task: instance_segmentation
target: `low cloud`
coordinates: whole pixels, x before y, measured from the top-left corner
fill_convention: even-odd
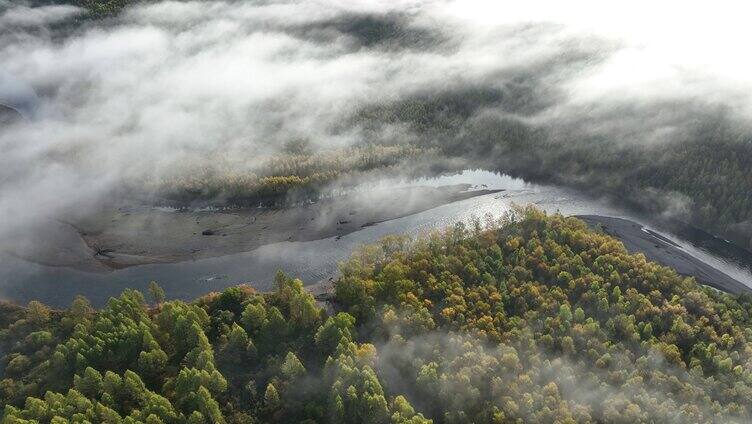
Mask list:
[[[3,3],[0,22],[12,24],[12,31],[0,31],[0,71],[33,89],[34,118],[0,128],[0,213],[9,218],[0,227],[0,235],[32,228],[36,222],[117,197],[121,187],[147,177],[172,176],[192,167],[212,167],[228,156],[249,170],[294,139],[306,139],[314,150],[346,147],[369,141],[407,142],[426,136],[399,119],[372,128],[360,117],[363,111],[445,93],[448,100],[435,115],[473,124],[493,119],[516,123],[515,136],[543,134],[562,144],[586,136],[608,136],[613,142],[650,143],[683,134],[699,105],[730,100],[734,117],[749,104],[741,84],[730,87],[726,81],[734,58],[723,56],[722,67],[695,72],[702,65],[678,53],[658,57],[678,36],[658,37],[657,27],[666,23],[650,17],[649,28],[658,40],[648,45],[636,29],[608,17],[603,8],[593,5],[592,23],[572,9],[548,1],[535,11],[527,6],[495,6],[475,1],[375,1],[348,3],[332,0],[306,2],[161,2],[130,7],[114,19],[58,28],[51,25],[82,12],[71,6],[26,7]],[[689,27],[681,25],[681,32],[696,42]],[[689,105],[667,113],[665,105]],[[712,51],[705,42],[699,52],[710,55]],[[739,45],[742,39],[730,39],[729,49]],[[665,19],[671,12],[661,7]]]
[[[83,12],[81,8],[70,5],[55,5],[38,7],[16,6],[4,1],[0,3],[0,28],[27,27],[31,27],[47,25],[62,21]]]

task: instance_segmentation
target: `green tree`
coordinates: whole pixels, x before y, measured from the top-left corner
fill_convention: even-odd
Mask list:
[[[158,305],[163,303],[165,300],[165,291],[154,281],[149,282],[149,292],[152,299],[153,303]]]

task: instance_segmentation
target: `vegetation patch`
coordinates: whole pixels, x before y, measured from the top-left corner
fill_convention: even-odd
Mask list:
[[[434,164],[438,156],[430,149],[423,149],[408,145],[367,145],[364,146],[316,152],[300,151],[277,153],[264,158],[259,158],[249,165],[244,159],[218,159],[204,165],[199,161],[189,161],[185,164],[179,165],[168,175],[147,176],[132,184],[130,190],[138,195],[146,194],[152,203],[179,206],[214,204],[222,206],[231,205],[250,205],[281,206],[302,201],[312,200],[354,187],[362,183],[377,180],[384,177],[421,172],[422,166],[408,167],[420,160]]]
[[[80,297],[66,311],[51,310],[35,301],[23,309],[6,304],[0,311],[3,375],[0,387],[5,422],[127,422],[166,423],[342,422],[359,423],[566,422],[745,422],[749,421],[752,347],[751,300],[719,292],[628,252],[610,236],[588,230],[580,220],[524,209],[511,213],[498,222],[459,225],[417,240],[393,236],[361,249],[344,265],[334,293],[335,314],[329,316],[303,288],[301,282],[278,274],[275,292],[262,295],[242,285],[189,302],[167,301],[158,285],[152,284],[150,305],[139,292],[128,290],[96,312]]]

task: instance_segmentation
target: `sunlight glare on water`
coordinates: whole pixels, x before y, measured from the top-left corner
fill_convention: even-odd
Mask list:
[[[0,294],[3,298],[23,302],[36,299],[54,306],[66,306],[78,293],[87,296],[97,306],[129,287],[145,291],[150,280],[158,281],[170,298],[192,299],[207,292],[242,283],[249,283],[261,290],[269,290],[275,273],[279,269],[310,284],[336,275],[338,263],[346,259],[354,249],[365,243],[371,243],[389,234],[404,234],[416,236],[431,230],[447,227],[461,221],[467,223],[476,218],[482,219],[487,216],[498,218],[514,205],[534,204],[550,213],[560,212],[566,215],[590,214],[628,218],[639,222],[638,218],[601,200],[591,198],[564,188],[532,184],[504,175],[475,170],[434,178],[395,183],[396,186],[417,185],[437,186],[460,184],[469,184],[474,189],[492,189],[501,191],[447,204],[416,214],[380,223],[340,237],[304,242],[284,242],[267,245],[253,251],[213,258],[170,264],[158,264],[137,266],[102,274],[89,273],[65,268],[48,267],[5,255],[0,256]],[[732,275],[750,280],[749,274],[701,251],[679,241],[684,248]]]

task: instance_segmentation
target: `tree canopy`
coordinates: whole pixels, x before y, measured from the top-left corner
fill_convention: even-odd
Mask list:
[[[528,208],[514,211],[500,220],[463,224],[413,240],[395,235],[359,249],[343,266],[333,294],[334,314],[327,314],[297,280],[278,273],[273,293],[258,293],[247,286],[232,287],[189,302],[164,299],[160,288],[151,285],[152,303],[137,291],[127,290],[98,311],[80,297],[66,310],[54,310],[34,301],[24,308],[6,304],[0,309],[3,422],[218,423],[303,422],[307,423],[622,422],[748,422],[752,413],[752,334],[750,297],[721,293],[627,251],[616,239],[588,229],[581,221]]]

